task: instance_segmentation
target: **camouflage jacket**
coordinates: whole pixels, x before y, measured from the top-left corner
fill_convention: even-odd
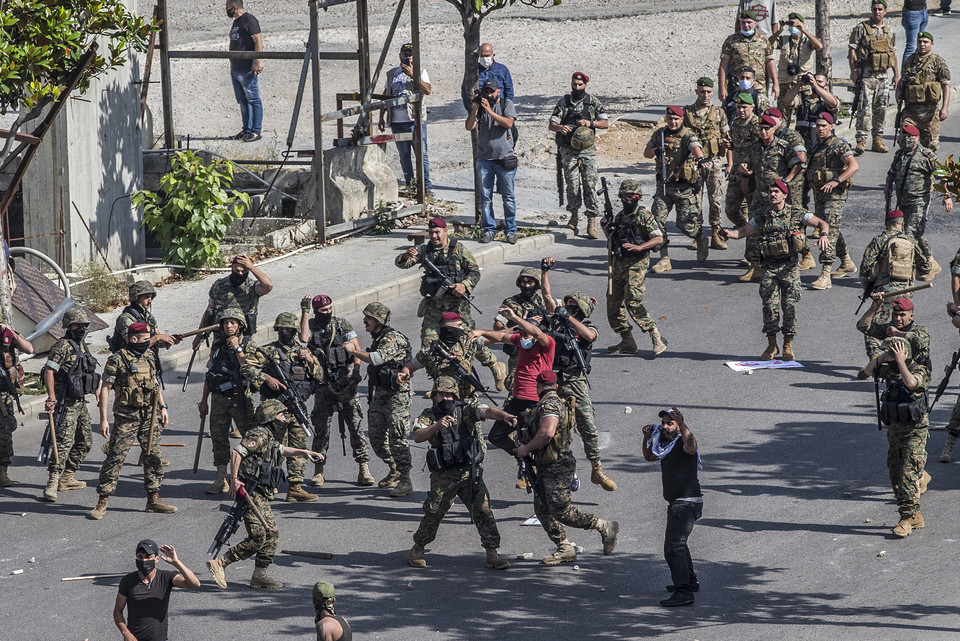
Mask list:
[[[238,286],[232,285],[229,276],[216,280],[209,290],[209,300],[208,307],[218,314],[229,308],[237,308],[249,316],[256,317],[258,313],[259,300],[261,296],[258,290],[259,282],[248,275],[245,281]]]
[[[918,52],[913,52],[904,63],[901,75],[902,79],[902,94],[907,105],[914,104],[927,104],[931,105],[939,103],[942,87],[940,89],[928,88],[924,91],[922,100],[911,97],[912,87],[921,88],[926,85],[941,85],[950,83],[951,75],[948,67],[944,59],[935,53],[930,53],[922,58]]]
[[[853,150],[847,141],[835,135],[831,135],[827,140],[819,142],[808,157],[806,176],[808,182],[812,188],[818,189],[831,180],[836,180],[845,168],[844,160],[854,155]]]
[[[721,61],[727,61],[727,78],[733,78],[736,74],[736,70],[742,66],[748,66],[754,69],[755,80],[760,86],[765,86],[766,76],[766,62],[774,59],[772,46],[768,38],[758,30],[749,38],[738,31],[727,37],[722,46],[721,53]]]
[[[431,343],[416,354],[414,359],[425,368],[429,377],[434,380],[443,375],[458,379],[459,391],[459,399],[465,399],[477,396],[478,392],[468,381],[460,379],[453,367],[453,359],[457,362],[468,372],[472,371],[477,352],[485,345],[482,339],[470,341],[466,333],[453,346],[443,345],[452,358],[445,357],[438,346],[439,340]]]
[[[575,102],[569,93],[559,100],[549,120],[557,125],[569,125],[577,129],[576,121],[583,119],[594,121],[608,119],[605,107],[595,96],[585,92],[583,97]],[[556,136],[557,143],[569,150],[575,151],[569,144],[571,134],[565,136],[558,132]]]
[[[540,314],[544,313],[545,306],[542,293],[537,290],[530,301],[524,300],[520,293],[514,295],[508,298],[504,299],[499,308],[508,308],[512,310],[523,319],[529,314]],[[498,313],[495,319],[504,325],[505,327],[510,325],[509,321],[504,317]]]
[[[667,182],[675,182],[696,183],[698,172],[693,149],[702,146],[695,131],[683,125],[679,130],[671,131],[665,126],[655,130],[646,148],[658,149],[662,146],[662,152],[656,156],[657,182],[661,182],[661,178],[665,173]],[[666,170],[662,167],[666,161]]]
[[[89,352],[89,348],[84,344],[77,344],[65,338],[57,341],[48,353],[48,358],[43,367],[51,370],[54,374],[58,400],[64,400],[71,403],[70,399],[62,398],[60,389],[61,383],[61,377],[69,374],[73,369],[78,360],[79,356],[83,355],[85,351]],[[83,402],[80,398],[75,400]],[[76,349],[72,346],[77,345]]]
[[[783,180],[794,166],[802,163],[796,152],[786,140],[775,136],[772,143],[768,145],[758,144],[752,149],[747,164],[754,171],[755,185],[754,194],[767,192],[776,179]]]
[[[126,349],[122,349],[109,357],[104,367],[102,382],[111,385],[115,394],[114,413],[121,416],[128,416],[151,406],[153,402],[153,396],[159,389],[155,359],[148,349],[141,357]]]
[[[247,346],[245,363],[241,368],[241,372],[246,380],[250,381],[254,388],[259,388],[263,394],[262,387],[268,374],[275,377],[274,367],[269,361],[280,364],[282,357],[288,358],[292,368],[302,368],[304,377],[315,383],[319,383],[325,380],[322,367],[318,358],[312,358],[312,364],[300,358],[298,351],[306,347],[295,339],[291,345],[282,345],[278,340],[259,348]],[[301,400],[307,400],[301,393]]]
[[[398,330],[386,326],[377,334],[373,338],[373,345],[367,350],[371,359],[368,375],[368,384],[374,384],[377,396],[399,392],[409,393],[412,389],[409,381],[402,383],[394,390],[389,389],[377,381],[376,372],[383,368],[399,371],[407,361],[412,358],[411,346],[408,338]]]
[[[625,242],[636,244],[641,244],[655,236],[662,236],[663,232],[652,213],[649,209],[639,206],[630,212],[623,210],[616,216],[616,232],[610,241],[615,244],[621,244]],[[616,264],[634,265],[648,258],[650,252],[631,252],[622,258],[615,250],[613,257]]]
[[[886,256],[888,242],[895,237],[911,238],[904,232],[892,229],[886,229],[871,239],[864,252],[861,262],[859,274],[862,281],[873,281],[874,271],[878,265]],[[927,261],[914,241],[914,265],[917,270],[926,268]],[[874,284],[874,291],[885,291],[885,286],[891,281],[886,273],[881,273]],[[909,286],[913,281],[906,281],[904,285]]]
[[[137,322],[145,322],[151,327],[151,336],[157,334],[157,329],[158,323],[156,318],[149,309],[144,310],[137,305],[132,304],[127,306],[117,319],[115,325],[115,335],[125,337],[128,329],[131,325]]]
[[[463,278],[450,277],[453,282],[462,282],[466,288],[467,294],[471,293],[480,279],[481,273],[478,265],[472,254],[462,242],[456,242],[451,254],[449,245],[441,248],[435,247],[429,242],[417,247],[418,255],[409,259],[405,252],[395,259],[395,265],[403,269],[407,269],[422,263],[424,254],[429,256],[430,260],[442,271],[446,270],[441,264],[449,254],[450,271],[460,274]],[[438,297],[442,303],[452,304],[461,300],[448,290]],[[425,268],[424,278],[431,276]],[[454,242],[454,238],[447,241]]]
[[[925,362],[930,358],[930,337],[927,328],[914,322],[909,326],[905,328],[906,338],[910,344],[913,357],[916,361]],[[882,342],[887,336],[887,328],[894,326],[889,320],[885,322],[876,318],[869,323],[863,333]]]
[[[702,107],[696,102],[684,108],[684,116],[683,123],[696,134],[702,145],[702,151],[705,158],[710,159],[725,156],[725,150],[723,139],[730,131],[727,115],[723,109],[712,104],[706,107]]]
[[[268,498],[272,498],[274,488],[270,487],[271,483],[263,483],[262,464],[268,460],[276,466],[281,462],[282,445],[276,441],[271,423],[267,422],[256,426],[244,435],[238,444],[234,449],[241,455],[241,461],[238,472],[238,478],[243,482],[255,480],[260,482],[255,491]]]
[[[891,195],[891,201],[897,203],[897,209],[902,202],[919,201],[928,202],[932,188],[932,176],[937,167],[937,157],[935,152],[923,146],[918,143],[912,150],[906,150],[902,148],[897,150],[887,175],[887,185]]]
[[[861,21],[852,31],[849,40],[849,47],[854,50],[854,60],[863,73],[865,77],[885,77],[888,71],[896,63],[895,42],[895,32],[885,23],[878,27],[869,20]]]
[[[789,127],[785,123],[781,123],[780,127],[775,132],[776,137],[785,140],[790,146],[795,153],[807,153],[806,145],[802,136],[795,130]],[[804,180],[804,175],[803,170],[807,165],[806,161],[801,161],[801,169],[796,174],[792,183],[795,184]]]
[[[730,121],[730,133],[731,141],[730,145],[734,167],[731,176],[738,175],[738,164],[747,162],[754,148],[760,145],[759,132],[759,118],[754,114],[747,121],[743,122],[738,118]]]
[[[461,414],[460,423],[449,428],[442,428],[428,440],[432,447],[437,448],[441,446],[442,432],[460,429],[460,436],[471,436],[475,438],[480,447],[481,452],[486,453],[485,438],[483,434],[481,412],[484,406],[473,400],[468,400],[458,404]],[[413,430],[430,428],[428,427],[441,419],[443,415],[435,405],[423,410],[413,424]]]
[[[525,411],[523,418],[523,429],[517,431],[519,440],[524,443],[529,443],[536,435],[540,426],[541,418],[552,416],[558,418],[557,434],[561,434],[560,438],[555,437],[540,449],[532,453],[535,461],[539,464],[546,449],[559,446],[559,454],[570,454],[570,433],[563,428],[567,411],[565,403],[555,390],[551,390],[541,397],[537,405]],[[562,431],[567,433],[561,435]]]

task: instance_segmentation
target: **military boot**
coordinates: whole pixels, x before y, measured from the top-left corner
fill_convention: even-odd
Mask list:
[[[925,469],[922,474],[921,478],[919,482],[919,494],[924,494],[927,490],[929,483],[932,479],[932,477]]]
[[[658,274],[663,273],[672,269],[672,265],[668,254],[668,250],[666,247],[662,247],[660,251],[660,259],[651,269],[653,272]]]
[[[712,233],[709,248],[717,250],[727,250],[727,245],[724,239],[718,234],[721,228],[719,225],[711,226]]]
[[[866,149],[866,138],[861,140],[857,140],[856,145],[854,149],[854,155],[858,156],[862,155]]]
[[[0,487],[11,487],[14,483],[8,476],[7,471],[9,466],[0,466]]]
[[[630,329],[625,332],[620,333],[621,340],[620,343],[608,347],[607,351],[612,354],[625,354],[629,355],[637,353],[638,348]]]
[[[768,346],[762,353],[759,358],[761,360],[770,360],[779,354],[779,348],[777,344],[777,338],[776,334],[767,335],[768,342]]]
[[[46,486],[43,492],[43,497],[46,502],[56,502],[58,497],[57,493],[60,475],[56,472],[50,472]]]
[[[931,255],[930,261],[930,265],[929,270],[925,273],[919,276],[919,280],[926,281],[932,281],[936,275],[942,271],[942,268]]]
[[[602,541],[604,555],[610,555],[614,550],[616,545],[619,526],[618,521],[611,521],[602,519],[598,519],[596,526],[596,530],[600,533]]]
[[[856,265],[852,260],[849,253],[842,257],[841,263],[837,270],[834,272],[833,276],[839,278],[851,273],[855,273],[858,271]]]
[[[159,492],[148,492],[147,502],[145,510],[146,512],[157,513],[163,513],[167,514],[177,512],[177,507],[163,503],[159,496]]]
[[[213,576],[216,583],[221,589],[226,589],[227,585],[225,577],[225,568],[228,564],[220,556],[206,562],[206,566]]]
[[[816,266],[816,262],[812,255],[812,253],[808,248],[806,252],[802,253],[802,258],[798,266],[799,271],[804,271],[812,269]]]
[[[597,220],[596,216],[592,216],[587,218],[587,234],[588,238],[593,239],[598,239],[599,235],[597,225]]]
[[[408,553],[408,561],[410,566],[417,568],[423,568],[427,566],[427,564],[424,558],[424,547],[415,543]]]
[[[785,335],[783,342],[783,360],[797,360],[793,349],[793,343],[794,337],[790,335]]]
[[[825,290],[832,287],[831,275],[832,269],[831,265],[822,265],[822,270],[820,275],[816,280],[811,283],[811,288],[817,290]]]
[[[578,233],[579,218],[579,214],[577,211],[571,212],[571,213],[567,223],[566,222],[566,227],[572,231],[576,234]]]
[[[286,502],[313,502],[318,500],[319,496],[315,494],[308,493],[302,488],[301,483],[289,483],[288,492],[286,498]]]
[[[889,149],[885,145],[882,140],[881,136],[874,136],[873,138],[872,151],[880,153],[888,153]]]
[[[374,478],[370,473],[367,462],[360,462],[357,481],[358,486],[373,486],[376,482]]]
[[[266,575],[266,568],[255,567],[255,569],[250,581],[249,587],[257,589],[279,589],[283,588],[283,583]]]
[[[652,341],[653,355],[656,356],[660,354],[666,350],[668,344],[667,340],[663,338],[658,329],[655,326],[650,332],[651,339]]]
[[[498,391],[505,391],[505,382],[507,374],[507,369],[504,363],[498,361],[492,364],[491,364],[489,368],[493,375],[495,383],[495,389]]]
[[[320,487],[324,485],[325,480],[324,473],[324,464],[315,464],[315,473],[312,478],[310,482],[312,486],[316,487]]]
[[[88,518],[94,520],[98,520],[102,519],[107,509],[108,501],[108,496],[100,494],[98,502],[94,509],[88,514]]]
[[[526,479],[527,478],[520,477],[522,478],[518,478],[515,485],[516,489],[527,489],[529,485]]]
[[[216,471],[217,475],[215,481],[205,489],[205,493],[210,494],[217,494],[225,492],[228,490],[226,472],[227,474],[226,465],[218,465]]]
[[[907,536],[915,529],[921,529],[925,527],[924,520],[919,510],[909,517],[901,517],[901,519],[892,531],[893,535],[899,538],[903,538]]]
[[[402,497],[411,494],[413,491],[412,481],[410,477],[410,471],[401,472],[397,485],[390,490],[388,494],[393,497]]]
[[[393,487],[396,484],[400,477],[400,473],[397,469],[395,463],[391,462],[387,476],[380,480],[377,487],[384,489]]]
[[[703,263],[707,260],[709,253],[709,240],[702,234],[702,229],[695,239],[697,262],[699,263]]]
[[[948,434],[942,451],[940,455],[939,462],[944,463],[951,463],[953,460],[953,451],[958,437],[952,434]]]
[[[745,273],[738,277],[739,281],[744,282],[756,281],[760,274],[760,265],[758,261],[750,261],[748,270]]]
[[[510,566],[510,562],[499,556],[497,549],[493,548],[486,548],[486,567],[498,570],[507,570]]]
[[[74,478],[74,472],[64,472],[60,477],[58,487],[59,491],[67,491],[83,489],[87,487],[86,482],[78,481]]]
[[[591,477],[591,483],[599,485],[606,491],[615,491],[617,487],[616,483],[605,474],[602,468],[601,461],[597,460],[598,461],[591,461],[592,470]]]
[[[542,563],[548,565],[557,565],[563,563],[574,562],[577,558],[575,547],[567,540],[565,540],[558,545],[558,549],[551,555],[542,559]]]

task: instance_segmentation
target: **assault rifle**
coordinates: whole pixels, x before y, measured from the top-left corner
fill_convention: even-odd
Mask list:
[[[440,282],[445,291],[452,290],[456,283],[453,283],[446,275],[445,276],[426,254],[422,254],[422,263],[424,268],[437,278]],[[473,296],[465,292],[461,298],[467,301],[471,307],[475,309],[477,313],[482,315],[482,311],[473,303]]]
[[[564,206],[565,190],[561,155],[558,147],[556,155],[556,175],[559,204],[560,208]]]
[[[565,346],[567,350],[573,354],[578,366],[583,374],[584,378],[587,383],[588,387],[591,387],[588,377],[590,370],[586,363],[582,352],[579,345],[579,334],[576,329],[569,320],[569,312],[562,306],[556,309],[554,316],[558,323],[560,329],[558,336]]]
[[[540,506],[544,504],[540,495],[537,483],[537,476],[533,464],[532,457],[528,455],[524,457],[518,457],[518,473],[517,478],[525,480],[527,484],[527,494],[533,493],[534,497],[535,505]]]
[[[887,294],[898,297],[904,294],[911,293],[932,287],[933,283],[931,282],[926,282],[921,284],[909,287],[893,292],[888,292]],[[866,289],[860,298],[861,302],[856,311],[855,315],[859,314],[861,308],[864,303],[871,298],[871,296],[875,289],[875,285],[872,285]]]
[[[607,181],[605,177],[601,177],[601,190],[597,193],[603,195],[604,199],[604,216],[601,221],[601,225],[604,227],[607,238],[607,277],[608,281],[607,294],[612,296],[613,292],[613,253],[612,244],[616,236],[616,230],[615,215],[609,193]]]
[[[461,363],[459,357],[454,356],[440,340],[435,340],[431,347],[431,350],[436,350],[441,358],[445,360],[449,363],[449,368],[453,370],[452,374],[459,380],[466,380],[476,390],[484,395],[494,406],[498,405],[476,375],[468,371]]]
[[[0,366],[0,391],[4,391],[12,396],[16,407],[20,414],[24,414],[20,401],[20,395],[16,387],[10,377],[6,367]]]
[[[208,552],[214,558],[218,556],[221,548],[228,542],[230,538],[238,529],[240,524],[251,508],[263,526],[267,528],[265,519],[251,499],[250,495],[258,486],[258,481],[249,481],[239,488],[233,505],[228,509],[228,513],[216,534]]]
[[[343,413],[345,411],[345,407],[343,403],[336,400],[335,407],[337,413],[343,453],[346,457],[346,432],[345,419]]]
[[[857,82],[855,82],[853,104],[852,102],[850,113],[850,121],[847,126],[852,126],[854,122],[864,89],[864,75],[865,59],[859,60]],[[859,51],[863,43],[863,38],[862,36],[856,50]]]
[[[944,375],[937,388],[933,400],[930,404],[928,411],[932,412],[932,410],[936,403],[945,392],[952,374],[957,368],[960,363],[960,349],[959,349],[953,353],[950,364],[945,368]]]
[[[659,184],[659,188],[662,196],[666,196],[665,186],[667,181],[667,161],[665,151],[665,128],[662,128],[660,132],[660,145],[657,151],[660,158],[660,166],[657,178]]]
[[[310,427],[311,423],[306,405],[292,385],[290,380],[276,361],[261,350],[258,350],[264,357],[267,364],[272,366],[273,376],[281,383],[284,388],[278,395],[276,399],[282,403],[286,409],[292,413],[308,437],[313,437],[313,433]]]
[[[40,413],[39,418],[48,420],[41,442],[37,460],[40,463],[46,463],[52,454],[55,463],[59,468],[59,454],[56,441],[56,428],[60,426],[66,413],[66,405],[61,398],[57,400],[53,414],[47,413]]]

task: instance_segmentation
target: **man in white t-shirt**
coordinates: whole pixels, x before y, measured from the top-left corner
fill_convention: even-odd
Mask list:
[[[413,84],[413,46],[409,42],[400,48],[400,66],[392,68],[387,72],[384,93],[395,97],[419,92],[424,96],[430,95],[432,89],[427,71],[421,68],[419,88]],[[415,104],[411,102],[380,111],[379,129],[383,132],[387,121],[393,133],[414,133]],[[414,185],[413,149],[414,141],[396,141],[405,184],[408,188]],[[425,189],[429,195],[432,187],[430,179],[427,146],[427,113],[421,100],[422,145]],[[389,119],[385,121],[386,112],[389,111]]]

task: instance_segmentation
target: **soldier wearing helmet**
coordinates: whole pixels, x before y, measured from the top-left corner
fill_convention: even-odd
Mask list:
[[[515,284],[519,288],[519,292],[503,300],[499,308],[509,308],[522,318],[536,315],[541,317],[544,313],[544,302],[541,292],[542,273],[541,268],[528,266],[521,269]],[[511,344],[503,344],[503,350],[508,356],[507,373],[503,386],[496,389],[512,389],[514,374],[518,359],[518,348]],[[508,321],[503,315],[498,313],[494,320],[493,330],[498,331],[507,329]]]
[[[639,181],[628,179],[622,182],[618,192],[623,208],[611,221],[601,221],[609,244],[610,273],[606,300],[607,318],[611,327],[621,338],[621,342],[606,349],[613,354],[635,354],[638,349],[634,339],[628,317],[643,331],[651,334],[654,357],[665,350],[668,343],[660,334],[656,324],[642,303],[645,292],[645,275],[650,263],[649,252],[663,245],[665,237],[661,227],[650,211],[640,205],[642,191]]]
[[[489,502],[489,494],[483,479],[481,466],[485,452],[485,441],[481,425],[483,420],[500,420],[515,426],[517,417],[499,409],[479,404],[474,400],[463,401],[459,400],[460,386],[456,379],[448,376],[437,376],[432,391],[433,406],[425,409],[414,423],[413,439],[417,443],[428,442],[430,446],[426,459],[430,474],[430,489],[423,507],[424,515],[413,537],[414,544],[408,554],[409,565],[418,568],[426,567],[424,548],[435,540],[441,521],[458,496],[468,511],[479,532],[482,546],[486,551],[486,567],[503,571],[511,566],[509,562],[499,556],[500,535]]]
[[[300,323],[296,313],[282,312],[276,318],[273,327],[278,336],[276,340],[250,353],[242,367],[245,378],[249,379],[254,387],[259,389],[261,402],[277,399],[286,388],[276,375],[280,369],[305,406],[319,383],[324,380],[320,362],[299,340]],[[305,455],[287,459],[288,494],[286,498],[288,502],[315,502],[319,497],[302,489],[307,461]],[[307,433],[293,412],[287,411],[285,427],[286,433],[285,442],[293,447],[307,449]]]
[[[84,341],[90,321],[86,312],[78,306],[68,309],[61,320],[65,334],[51,349],[41,373],[48,395],[43,409],[54,417],[62,413],[54,432],[58,456],[50,456],[48,463],[48,482],[43,493],[44,501],[56,502],[59,491],[78,490],[86,487],[86,482],[75,480],[75,474],[91,449],[92,443],[91,421],[87,407],[88,394],[99,394],[100,376],[96,371],[99,364]],[[55,413],[58,405],[62,408],[61,413]]]
[[[376,482],[370,473],[368,465],[370,458],[368,446],[363,433],[362,412],[357,393],[358,384],[362,377],[360,361],[347,353],[344,344],[351,343],[356,350],[360,349],[358,338],[351,324],[345,318],[333,315],[333,301],[328,295],[318,295],[314,297],[306,296],[301,300],[300,338],[319,362],[323,370],[323,380],[314,391],[314,403],[311,418],[314,430],[312,449],[326,456],[330,439],[330,432],[333,414],[338,413],[341,439],[348,430],[353,457],[359,468],[357,483],[361,486],[371,486]],[[317,464],[311,482],[315,486],[323,486],[324,478],[324,461]]]
[[[141,280],[133,283],[128,287],[129,303],[117,318],[113,335],[108,338],[108,346],[114,354],[125,346],[128,329],[133,323],[146,323],[150,328],[150,347],[156,359],[156,363],[162,384],[163,372],[159,355],[160,347],[168,348],[172,345],[179,343],[182,339],[170,334],[162,333],[158,330],[158,321],[152,313],[152,303],[157,293],[156,287],[150,282]]]
[[[255,341],[244,333],[245,315],[239,308],[229,308],[222,311],[217,319],[220,328],[214,335],[198,409],[201,417],[210,414],[210,430],[214,464],[217,475],[215,481],[204,490],[209,494],[219,494],[227,491],[227,465],[230,459],[230,436],[239,437],[253,428],[250,418],[255,407],[250,380],[244,377],[241,365],[246,355],[257,350]]]
[[[588,219],[587,236],[593,239],[599,238],[596,221],[599,211],[596,185],[598,180],[596,162],[595,129],[607,129],[609,125],[605,108],[597,98],[587,93],[586,88],[589,78],[581,72],[575,72],[571,80],[571,91],[559,100],[549,120],[548,127],[555,135],[557,146],[557,162],[558,172],[563,174],[567,203],[566,209],[571,213],[566,227],[577,233],[579,221],[579,211],[582,206]]]
[[[270,292],[273,287],[272,281],[262,270],[258,268],[246,254],[234,255],[231,261],[231,273],[227,276],[216,280],[210,288],[208,306],[201,319],[199,327],[204,327],[216,322],[221,312],[228,308],[239,308],[245,315],[244,335],[251,336],[256,335],[259,299]],[[198,335],[194,338],[193,347],[196,348],[203,339]],[[256,280],[252,281],[249,275],[253,275]]]

